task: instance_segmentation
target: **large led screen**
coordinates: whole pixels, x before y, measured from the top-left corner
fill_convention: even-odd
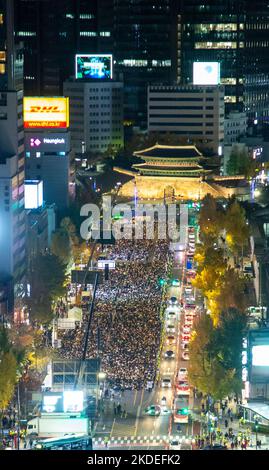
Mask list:
[[[84,55],[76,54],[76,79],[112,79],[112,55],[106,54],[98,54],[94,55],[92,54]]]
[[[252,347],[252,365],[254,366],[269,367],[269,345],[257,345]]]
[[[219,62],[194,62],[193,65],[193,84],[196,85],[218,85],[220,82],[220,66]]]

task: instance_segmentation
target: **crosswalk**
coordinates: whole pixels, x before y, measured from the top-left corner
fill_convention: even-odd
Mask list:
[[[127,437],[131,437],[136,435],[136,427],[134,424],[130,425],[126,423],[120,423],[114,422],[114,423],[111,430],[110,437],[113,438],[117,438],[123,436]]]

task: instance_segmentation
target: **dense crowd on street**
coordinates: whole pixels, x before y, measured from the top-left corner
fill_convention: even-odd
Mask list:
[[[125,388],[140,388],[149,381],[154,379],[156,372],[156,362],[160,344],[161,328],[160,309],[162,298],[162,292],[159,280],[166,275],[168,250],[168,245],[167,241],[145,240],[134,241],[126,240],[121,240],[107,250],[106,259],[116,259],[116,268],[110,271],[109,280],[98,286],[96,297],[93,322],[91,326],[91,332],[88,344],[87,358],[101,357],[102,368],[111,384]],[[62,358],[70,359],[81,358],[88,318],[87,310],[84,310],[84,322],[74,330],[61,333],[62,345],[60,352]]]

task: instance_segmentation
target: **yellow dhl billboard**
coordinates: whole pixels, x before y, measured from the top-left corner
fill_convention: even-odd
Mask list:
[[[33,129],[44,128],[69,128],[69,98],[61,97],[25,97],[24,100],[23,105],[24,127]]]

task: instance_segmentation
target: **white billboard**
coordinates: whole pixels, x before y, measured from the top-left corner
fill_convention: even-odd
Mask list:
[[[84,407],[84,396],[83,391],[64,391],[63,394],[63,404],[64,412],[82,412]]]
[[[36,209],[42,206],[43,204],[43,181],[30,180],[26,180],[25,183],[24,189],[25,209]]]
[[[98,260],[98,269],[102,269],[104,270],[106,265],[110,266],[109,267],[109,269],[115,269],[115,261],[113,260]]]
[[[193,65],[193,84],[196,85],[218,85],[220,82],[220,63],[218,62],[194,62]]]
[[[252,347],[252,365],[255,366],[265,367],[269,367],[269,345],[256,345]]]

